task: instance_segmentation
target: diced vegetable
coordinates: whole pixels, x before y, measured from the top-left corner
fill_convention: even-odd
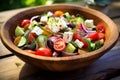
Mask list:
[[[54,15],[55,13],[55,16],[59,17],[63,15],[63,12],[60,10],[56,11],[55,11]]]
[[[63,51],[64,50],[66,46],[65,41],[61,38],[57,39],[56,39],[53,45],[54,45],[54,49],[59,52]]]
[[[75,40],[76,45],[80,48],[82,48],[84,45],[84,43],[80,41],[78,40],[79,39]]]
[[[23,36],[22,36],[17,46],[20,47],[21,47],[26,44],[27,41],[25,37]]]
[[[36,40],[38,43],[39,47],[45,47],[45,41],[49,38],[47,36],[43,35],[39,35]]]
[[[42,34],[43,31],[40,27],[36,26],[35,26],[31,32],[32,33],[36,33],[34,34],[38,35]]]
[[[89,51],[92,51],[96,49],[96,44],[94,43],[90,43],[89,46]]]
[[[68,43],[64,51],[66,52],[73,53],[74,53],[75,49],[76,51],[76,47],[75,47],[70,43]]]
[[[64,39],[66,43],[68,43],[72,40],[73,36],[73,33],[71,32],[64,32],[63,35],[63,39]]]
[[[99,39],[105,39],[105,34],[100,32],[98,33]]]
[[[94,26],[94,23],[92,19],[89,19],[85,20],[85,23],[86,27],[90,28]]]
[[[38,50],[37,48],[36,55],[44,56],[51,57],[52,57],[52,53],[50,49],[48,48],[39,48]]]
[[[96,27],[96,31],[99,32],[105,33],[105,28],[104,24],[100,23],[102,24],[98,24]]]
[[[24,29],[19,26],[17,26],[15,30],[15,34],[16,36],[20,36],[24,35],[25,31],[24,33]]]
[[[93,32],[95,33],[88,34],[87,38],[89,38],[94,41],[98,39],[99,38],[98,33],[99,32]]]
[[[17,46],[21,38],[21,36],[17,36],[14,40],[14,44]]]

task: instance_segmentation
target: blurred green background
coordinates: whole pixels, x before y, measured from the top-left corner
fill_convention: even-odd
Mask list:
[[[14,9],[20,8],[33,6],[44,5],[48,5],[56,3],[63,3],[72,2],[83,1],[81,0],[0,0],[0,11],[2,11]]]

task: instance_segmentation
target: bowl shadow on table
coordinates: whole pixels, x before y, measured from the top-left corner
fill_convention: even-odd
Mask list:
[[[81,69],[73,70],[75,71],[61,72],[55,72],[47,71],[40,69],[28,64],[24,64],[24,66],[23,66],[19,75],[19,80],[74,80],[75,78],[75,80],[80,78],[81,77],[82,78],[85,73],[86,72],[87,72],[85,68],[87,67]]]

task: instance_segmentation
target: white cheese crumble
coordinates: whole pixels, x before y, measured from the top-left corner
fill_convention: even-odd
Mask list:
[[[59,26],[55,23],[53,23],[51,27],[50,27],[53,32],[56,33],[60,31],[60,30]]]
[[[53,14],[53,13],[49,11],[47,14],[47,16],[52,16]]]
[[[65,19],[60,18],[59,22],[57,23],[60,25],[60,29],[68,28],[67,27],[67,23],[63,20]]]
[[[85,20],[85,23],[86,27],[90,28],[94,26],[94,23],[92,19],[89,19]]]
[[[78,47],[81,48],[84,46],[83,42],[82,42],[77,39],[76,38],[75,42]]]
[[[48,20],[48,16],[42,16],[40,20],[40,21],[45,22],[49,21]]]
[[[68,43],[72,40],[73,36],[73,33],[71,32],[64,32],[63,35],[63,39],[64,39],[66,43]]]
[[[37,26],[35,26],[31,32],[33,33],[37,33],[35,34],[38,35],[42,34],[43,30],[39,27]]]

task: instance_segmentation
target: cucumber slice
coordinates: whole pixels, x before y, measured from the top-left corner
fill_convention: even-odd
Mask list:
[[[27,41],[25,37],[23,36],[22,36],[17,46],[20,47],[24,46],[25,45]]]
[[[75,47],[78,48],[78,45],[73,41],[69,42]]]
[[[43,35],[39,35],[36,40],[40,48],[41,47],[45,47],[45,41],[49,38],[47,36]]]
[[[67,52],[72,53],[77,49],[70,43],[68,43],[64,51]]]
[[[85,38],[87,39],[83,39],[88,42],[88,50],[90,51],[92,51],[96,50],[96,44],[90,41],[92,40],[89,38]]]
[[[21,36],[25,33],[23,28],[22,28],[19,26],[17,26],[15,30],[15,36]]]

